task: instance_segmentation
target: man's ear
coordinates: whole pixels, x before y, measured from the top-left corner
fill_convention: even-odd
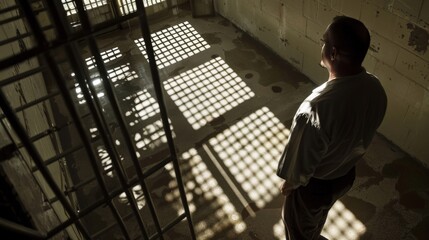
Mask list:
[[[337,59],[338,55],[338,51],[336,47],[334,46],[332,46],[332,50],[330,55],[330,59],[331,61],[335,61]]]

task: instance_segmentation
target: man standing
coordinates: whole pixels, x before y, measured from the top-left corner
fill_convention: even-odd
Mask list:
[[[303,102],[297,111],[292,124],[290,137],[287,145],[281,157],[277,172],[277,175],[285,180],[281,188],[282,194],[286,196],[283,207],[282,216],[286,230],[287,240],[324,239],[320,235],[329,211],[333,204],[351,188],[355,178],[355,163],[362,158],[383,118],[385,113],[387,101],[386,95],[378,79],[369,73],[361,66],[371,42],[369,32],[362,22],[346,16],[335,17],[333,22],[329,25],[323,36],[322,56],[321,65],[329,71],[329,80],[315,89]]]

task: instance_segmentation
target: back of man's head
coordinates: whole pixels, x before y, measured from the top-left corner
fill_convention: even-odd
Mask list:
[[[340,52],[342,54],[355,64],[361,64],[365,57],[369,47],[370,43],[370,35],[368,30],[362,22],[356,19],[350,17],[342,16],[338,16],[334,18],[334,19],[329,28],[332,43]]]

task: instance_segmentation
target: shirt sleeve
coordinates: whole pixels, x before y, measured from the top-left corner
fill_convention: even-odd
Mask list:
[[[313,175],[327,148],[327,139],[325,134],[320,129],[319,123],[312,121],[308,114],[301,114],[296,117],[294,126],[290,135],[289,140],[281,157],[277,171],[277,175],[285,180],[295,188],[303,185],[305,186]]]

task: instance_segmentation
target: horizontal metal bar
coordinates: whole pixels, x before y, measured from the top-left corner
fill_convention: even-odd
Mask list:
[[[15,6],[11,6],[6,8],[0,9],[0,15],[8,12],[12,12],[11,11],[19,9],[18,5],[13,5]],[[46,8],[40,8],[32,11],[34,12],[32,13],[35,13],[35,15],[38,15],[36,14],[46,10]]]
[[[92,98],[91,93],[96,96],[96,91],[92,82],[91,81],[88,85],[91,91],[90,93],[86,87],[87,83],[85,79],[89,80],[90,76],[84,70],[84,66],[77,53],[75,43],[67,45],[67,49],[72,61],[72,66],[76,72],[76,77],[82,90],[83,94],[91,112],[93,113],[94,121],[99,131],[101,137],[106,147],[107,152],[112,156],[112,162],[116,169],[122,186],[126,185],[126,181],[122,174],[122,167],[120,162],[119,155],[116,150],[113,142],[112,137],[105,120],[101,114],[101,105],[97,97]],[[93,168],[94,174],[97,176],[98,182],[105,198],[107,198],[109,194],[102,176],[99,171],[99,161],[96,156],[88,138],[83,138],[86,140],[84,145],[86,146],[87,150],[90,154],[90,163]],[[112,202],[108,202],[108,205],[111,211],[112,215],[116,220],[121,230],[123,237],[128,240],[130,238],[125,225],[120,217],[119,212]],[[84,9],[83,2],[80,0],[76,1],[79,17],[83,24],[83,29],[90,29],[89,20]],[[103,64],[99,53],[95,54],[94,50],[91,46],[92,39],[90,37],[90,49],[98,65]],[[83,137],[87,134],[81,123],[79,125],[80,133]],[[58,19],[62,18],[54,10],[54,17]],[[126,192],[128,198],[131,198],[132,194],[128,189]],[[133,210],[138,207],[136,205],[132,200],[128,200],[134,204],[132,204]],[[51,8],[56,8],[50,1],[49,6]]]
[[[19,74],[0,81],[0,87],[2,87],[4,86],[20,80],[21,79],[25,78],[40,72],[44,69],[44,66],[40,66],[38,67],[37,67]]]
[[[0,228],[2,228],[8,230],[9,230],[18,234],[22,237],[24,238],[31,237],[31,239],[43,239],[47,236],[46,235],[34,229],[29,228],[25,226],[10,221],[2,218],[0,218]]]
[[[110,193],[108,198],[104,198],[97,201],[92,204],[84,209],[80,209],[78,215],[79,219],[84,217],[98,207],[104,205],[124,192],[124,189],[121,188],[113,191]],[[155,172],[159,170],[171,161],[169,156],[153,166],[142,174],[146,177],[148,177]],[[69,219],[56,227],[49,232],[48,231],[47,237],[52,236],[56,234],[64,229],[74,222]],[[133,187],[141,181],[137,176],[129,181],[127,188]],[[56,198],[52,198],[47,201],[51,204],[59,200]],[[93,180],[89,179],[88,182]]]
[[[19,8],[17,7],[19,6],[16,5],[2,9],[0,9],[0,14],[6,13],[7,12],[12,11]]]
[[[83,145],[79,145],[79,146],[69,149],[47,160],[42,163],[46,164],[44,165],[47,166],[62,158],[63,158],[67,155],[79,150],[85,147]],[[38,170],[40,170],[36,167],[32,167],[31,171],[34,172]]]
[[[166,165],[171,162],[171,161],[170,157],[168,157],[157,163],[146,171],[144,172],[143,173],[143,177],[146,178],[151,175],[155,172],[159,170]]]
[[[150,176],[155,172],[159,170],[167,164],[171,162],[171,161],[168,157],[163,160],[157,163],[143,173],[144,178],[146,178]],[[131,179],[127,185],[127,189],[128,188],[132,187],[140,182],[140,179],[137,177],[135,177]],[[111,194],[109,195],[109,199],[111,199],[118,196],[121,192],[120,191],[117,195],[113,194]],[[52,199],[48,200],[50,203],[54,203],[56,200],[57,202],[56,198],[50,198]],[[92,178],[88,180],[85,180],[89,182],[93,180],[93,178]],[[75,187],[77,191],[78,188]]]
[[[12,37],[1,41],[0,44],[1,45],[5,45],[12,42],[28,37],[29,37],[33,34],[30,32],[26,32],[28,33],[24,33],[19,36]],[[49,30],[54,28],[53,25],[48,25],[41,28],[43,32],[44,31]]]
[[[67,195],[69,193],[75,192],[76,191],[81,187],[86,185],[93,181],[97,180],[96,179],[95,177],[92,177],[86,180],[82,181],[81,181],[77,184],[71,186],[63,192]]]
[[[23,144],[44,178],[47,184],[52,190],[59,199],[61,203],[64,207],[68,215],[74,220],[77,218],[76,214],[66,198],[62,193],[61,189],[57,186],[54,179],[52,175],[45,165],[44,166],[43,160],[40,154],[27,136],[27,132],[21,124],[18,118],[15,114],[11,107],[9,106],[6,98],[0,90],[0,102],[1,108],[7,117],[9,122],[20,140]],[[80,231],[82,231],[85,236],[89,236],[86,232],[81,223],[77,222],[77,227],[78,225]],[[27,4],[26,8],[27,12],[29,7]]]
[[[109,230],[117,225],[116,223],[113,223],[108,226],[104,228],[96,233],[92,235],[91,236],[92,239],[97,239],[98,236]],[[131,212],[122,217],[123,220],[127,220],[131,217],[135,215],[133,214],[135,213]]]
[[[65,229],[76,221],[78,221],[90,213],[98,207],[104,204],[105,204],[105,199],[101,199],[97,201],[89,207],[87,208],[83,211],[79,210],[77,219],[74,219],[70,218],[65,221],[59,225],[52,229],[47,233],[47,237],[48,239]]]
[[[185,213],[183,213],[163,228],[162,229],[162,233],[164,233],[171,229],[175,225],[187,217]],[[164,166],[169,162],[169,158],[167,158],[153,166],[150,170],[145,172],[146,177],[150,176],[151,174],[152,173],[160,169]],[[116,225],[117,224],[113,223],[99,231],[91,236],[94,240],[96,238],[103,233],[107,231]],[[123,191],[123,189],[121,189],[111,195],[109,199],[106,199],[106,202],[111,200],[115,198],[120,195]],[[129,188],[140,182],[140,178],[136,178],[132,179],[127,187]],[[125,220],[134,215],[132,211],[130,213],[122,217]],[[159,237],[158,233],[153,234],[149,239],[154,239]]]
[[[34,57],[42,53],[43,51],[40,50],[40,47],[33,47],[35,48],[27,49],[25,52],[25,54],[20,54],[14,55],[0,61],[0,70],[7,68],[20,63],[21,62],[29,59],[30,58]]]
[[[78,213],[78,219],[80,219],[84,217],[100,206],[105,205],[110,201],[117,196],[118,196],[125,190],[121,189],[118,189],[111,192],[111,196],[103,198],[95,202],[86,208],[84,209],[80,209]],[[48,238],[55,235],[56,234],[66,228],[74,222],[76,220],[68,219],[47,233]],[[57,200],[52,199],[50,200],[51,204]]]
[[[146,178],[153,174],[155,172],[159,170],[167,164],[171,162],[169,158],[165,158],[165,159],[157,163],[153,166],[143,173],[144,178]],[[68,191],[65,191],[65,194],[76,191],[81,187],[89,183],[94,180],[95,180],[95,177],[93,177],[77,184],[78,185],[71,186],[72,190]],[[139,183],[141,181],[140,180],[137,176],[131,179],[130,179],[129,183],[127,186],[128,188],[133,186]],[[59,200],[58,199],[54,197],[48,200],[48,202],[52,204]],[[111,194],[109,194],[109,200],[117,196]],[[110,170],[110,169],[105,172],[108,172],[112,171],[115,169]]]
[[[15,109],[15,112],[19,112],[27,108],[31,107],[49,99],[50,98],[60,94],[60,92],[58,91],[49,94],[41,98],[37,99],[25,104],[20,106]],[[2,114],[0,114],[0,120],[4,118],[5,116]]]
[[[14,143],[10,143],[6,145],[5,145],[0,148],[0,162],[6,161],[13,157],[15,152],[18,150],[15,144]]]
[[[11,17],[0,21],[0,25],[6,24],[13,21],[20,19],[24,18],[22,17],[24,16],[16,15],[18,16],[13,16]]]
[[[161,229],[162,233],[165,233],[171,229],[177,224],[181,221],[185,219],[186,217],[186,213],[183,213],[180,215],[175,219],[168,224],[164,227]],[[149,238],[151,240],[155,239],[159,237],[157,233],[156,233]]]
[[[22,53],[12,56],[0,61],[0,69],[4,68],[4,66],[12,66],[22,61],[40,54],[43,52],[49,51],[55,48],[63,46],[71,42],[80,40],[85,39],[90,36],[96,35],[104,31],[108,28],[114,25],[118,25],[126,21],[139,16],[138,11],[133,13],[119,17],[118,19],[106,21],[93,26],[91,29],[85,29],[81,31],[71,34],[65,39],[58,39],[51,42],[51,44],[44,46],[38,46],[28,50]]]

